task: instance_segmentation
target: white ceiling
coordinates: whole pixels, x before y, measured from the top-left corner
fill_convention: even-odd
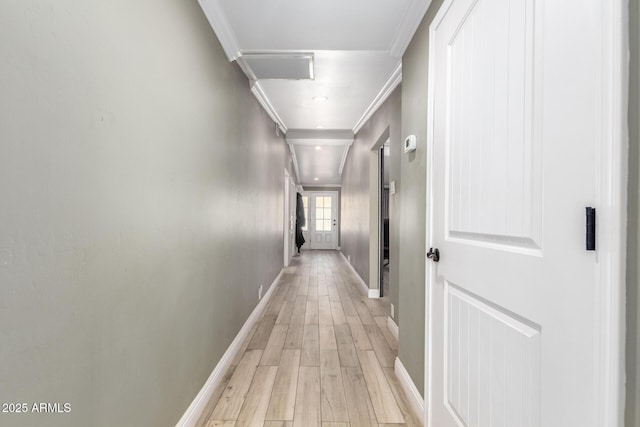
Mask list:
[[[283,50],[389,50],[411,0],[331,0],[315,1],[293,0],[229,0],[219,2],[242,50],[271,50],[275,48]]]
[[[283,0],[198,0],[230,60],[236,60],[250,79],[253,93],[271,117],[286,134],[295,163],[299,183],[303,185],[340,185],[342,168],[354,134],[401,81],[401,57],[432,0],[327,0],[319,1]],[[304,79],[305,64],[297,60],[312,55],[312,79]],[[313,100],[324,96],[327,100]]]
[[[261,84],[275,109],[288,129],[314,129],[318,126],[328,129],[353,129],[377,93],[398,66],[399,60],[383,52],[361,51],[314,51],[315,80],[262,80]],[[329,99],[325,101],[313,100],[313,96],[323,96]]]

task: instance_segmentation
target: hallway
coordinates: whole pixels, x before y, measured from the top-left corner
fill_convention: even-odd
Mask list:
[[[394,372],[394,361],[397,354],[397,341],[387,328],[387,308],[384,300],[370,299],[363,295],[349,268],[336,251],[304,251],[285,271],[261,319],[253,328],[232,366],[201,417],[199,425],[204,427],[223,426],[341,426],[420,426],[419,421],[410,411],[408,402]]]
[[[434,0],[283,2],[207,0],[183,1],[8,0],[0,3],[0,201],[0,427],[32,427],[391,426],[640,427],[640,1]],[[297,193],[323,197],[307,204],[304,219],[309,250],[291,260],[298,224]]]

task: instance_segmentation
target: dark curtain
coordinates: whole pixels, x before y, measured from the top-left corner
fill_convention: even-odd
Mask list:
[[[301,193],[297,193],[296,200],[296,245],[299,253],[301,248],[305,242],[303,235],[302,229],[305,225],[305,219],[303,202]]]

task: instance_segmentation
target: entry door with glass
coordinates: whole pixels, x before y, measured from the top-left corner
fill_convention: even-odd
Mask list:
[[[338,212],[337,207],[338,192],[308,192],[304,194],[307,196],[307,226],[308,244],[310,249],[337,249],[338,233]]]

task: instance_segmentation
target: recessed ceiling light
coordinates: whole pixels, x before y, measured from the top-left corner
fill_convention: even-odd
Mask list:
[[[317,150],[321,150],[322,148],[322,147],[318,145],[319,146],[315,146],[316,151]]]
[[[325,127],[321,125],[317,125],[316,128],[317,129],[321,129]]]
[[[328,101],[328,97],[324,96],[314,96],[312,99],[315,101]]]
[[[316,177],[315,176],[314,181],[318,181],[319,179],[320,178]]]

